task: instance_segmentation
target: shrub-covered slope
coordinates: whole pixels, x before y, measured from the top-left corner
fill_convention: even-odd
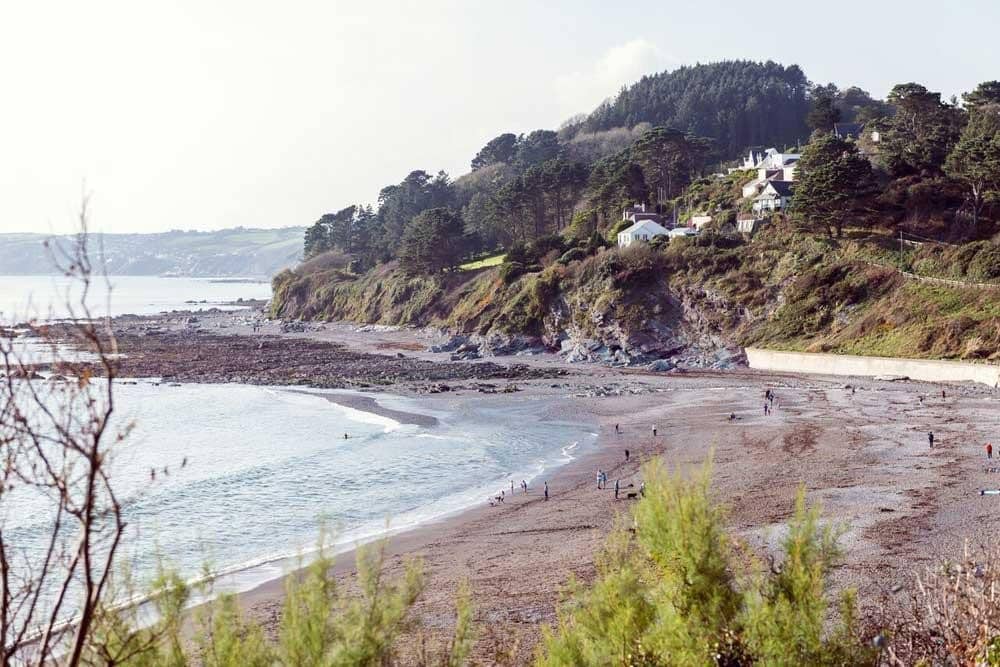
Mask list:
[[[731,356],[733,348],[747,345],[800,350],[933,358],[1000,358],[1000,290],[920,281],[905,277],[893,266],[901,261],[925,274],[972,282],[994,280],[1000,268],[993,258],[992,242],[959,246],[908,246],[901,259],[891,237],[868,236],[838,241],[799,234],[783,221],[764,228],[752,241],[718,234],[622,250],[605,248],[590,256],[572,250],[511,275],[508,264],[475,271],[455,271],[431,277],[410,277],[390,263],[358,276],[336,266],[304,267],[277,275],[272,310],[277,317],[442,327],[455,333],[481,335],[488,349],[509,350],[511,338],[564,351],[573,358],[601,359],[619,363],[638,363],[663,358],[681,363],[708,365]]]

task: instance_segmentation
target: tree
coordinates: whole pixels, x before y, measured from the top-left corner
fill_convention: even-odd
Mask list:
[[[880,100],[873,99],[868,92],[856,86],[852,86],[836,94],[836,106],[841,114],[841,120],[848,122],[867,123],[890,114],[890,108],[886,103]]]
[[[945,164],[945,171],[948,176],[964,183],[969,193],[969,201],[973,216],[973,225],[978,224],[980,214],[986,202],[1000,192],[1000,104],[990,104],[981,106],[977,104],[970,113],[969,121],[963,131],[958,143],[949,155]]]
[[[457,265],[465,254],[468,247],[462,219],[458,213],[446,208],[436,208],[422,212],[407,225],[403,234],[398,254],[401,266],[411,275],[428,275],[441,272]]]
[[[981,82],[974,91],[962,95],[963,100],[966,110],[970,112],[978,107],[987,105],[1000,104],[1000,81],[993,81]]]
[[[518,137],[512,133],[504,133],[489,141],[477,154],[471,162],[471,169],[474,171],[493,164],[500,163],[507,163],[511,161],[517,152],[518,146]]]
[[[691,176],[702,167],[708,152],[708,141],[703,139],[686,134],[674,128],[656,127],[645,134],[633,145],[632,152],[636,159],[642,166],[649,185],[655,187],[657,202],[663,203],[672,198],[690,183]]]
[[[946,157],[958,139],[963,119],[960,110],[943,103],[939,93],[931,92],[921,85],[914,83],[896,85],[887,97],[895,113],[883,123],[884,130],[880,146],[880,155],[890,173],[897,176],[913,173],[940,174]]]
[[[516,160],[520,168],[526,169],[559,157],[561,150],[557,132],[548,130],[536,130],[521,138],[519,142]]]
[[[807,508],[801,488],[782,545],[782,568],[778,572],[762,563],[748,566],[726,530],[723,512],[710,498],[710,463],[692,479],[668,474],[658,462],[644,468],[645,494],[633,510],[634,534],[618,528],[596,560],[597,580],[588,587],[573,581],[570,601],[559,609],[557,627],[545,632],[536,663],[548,667],[588,665],[870,665],[875,656],[862,640],[856,622],[853,593],[842,594],[838,613],[831,612],[826,590],[831,570],[838,557],[835,531],[818,523],[818,510]]]
[[[373,252],[378,260],[385,261],[394,256],[406,225],[423,211],[440,207],[451,207],[455,200],[455,192],[448,175],[442,171],[433,176],[422,170],[417,170],[410,173],[401,183],[383,188],[379,194],[376,229],[372,233]]]
[[[813,99],[812,106],[807,116],[806,122],[811,129],[825,132],[829,132],[833,131],[835,124],[841,120],[841,112],[835,105],[835,97],[824,90],[815,95]]]
[[[817,137],[806,147],[798,164],[797,176],[792,207],[794,215],[814,228],[823,229],[832,237],[835,233],[838,238],[850,212],[855,210],[860,199],[869,191],[872,177],[870,163],[859,153],[855,144],[829,134]]]
[[[794,65],[786,67],[774,62],[755,62],[742,60],[693,65],[642,77],[638,82],[624,89],[613,99],[601,105],[582,122],[574,125],[576,133],[592,133],[619,128],[631,128],[640,123],[676,128],[686,133],[715,140],[720,154],[728,157],[744,152],[748,146],[781,146],[795,144],[808,134],[805,118],[809,108],[809,82],[800,68]]]

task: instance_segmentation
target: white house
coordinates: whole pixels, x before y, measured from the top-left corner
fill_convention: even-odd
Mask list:
[[[792,182],[773,180],[768,182],[760,194],[754,200],[752,208],[755,213],[760,214],[767,212],[772,212],[786,208],[792,197]]]
[[[697,236],[700,232],[698,230],[692,227],[677,227],[669,231],[669,235],[671,239],[676,238]]]
[[[752,198],[759,194],[768,181],[774,179],[780,179],[784,172],[779,169],[762,168],[758,169],[758,176],[742,186],[742,195],[744,199]]]
[[[624,209],[622,220],[635,223],[647,220],[655,221],[658,224],[663,222],[663,217],[652,210],[647,210],[647,206],[644,202],[643,204],[635,204]]]
[[[632,243],[641,241],[648,242],[659,236],[667,236],[670,232],[665,227],[652,220],[641,220],[624,230],[618,233],[617,238],[619,247],[629,247]]]
[[[775,148],[770,148],[765,152],[765,156],[759,167],[770,169],[783,169],[792,165],[800,160],[801,154],[779,152]]]

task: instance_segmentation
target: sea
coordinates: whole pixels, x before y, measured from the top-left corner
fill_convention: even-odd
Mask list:
[[[116,384],[116,424],[135,424],[127,439],[114,447],[112,481],[126,508],[127,533],[122,554],[138,582],[149,581],[162,563],[194,581],[206,568],[217,575],[214,590],[241,591],[278,577],[312,557],[323,525],[332,531],[335,551],[445,517],[469,507],[486,505],[490,497],[525,480],[534,490],[558,467],[574,459],[596,442],[595,428],[585,423],[548,419],[545,404],[533,400],[496,402],[480,396],[445,407],[443,403],[383,394],[368,394],[389,410],[435,416],[436,425],[417,426],[331,402],[326,396],[351,392],[258,386],[165,383],[156,378],[135,378]],[[267,298],[266,285],[171,278],[118,278],[111,312],[153,312],[185,307],[185,302],[230,303],[239,298]],[[49,526],[44,499],[27,494],[7,494],[0,501],[5,537],[30,556],[41,549]],[[0,291],[5,304],[13,303],[11,284],[23,292],[29,284],[44,295],[44,279],[0,278]]]
[[[86,303],[93,316],[132,314],[150,315],[173,310],[202,310],[212,308],[227,310],[241,308],[238,300],[269,299],[271,295],[270,282],[260,278],[199,278],[144,276],[95,276],[85,298],[79,281],[63,276],[12,276],[0,275],[0,323],[9,324],[34,319],[55,319],[69,316],[72,311],[80,315],[82,303]]]

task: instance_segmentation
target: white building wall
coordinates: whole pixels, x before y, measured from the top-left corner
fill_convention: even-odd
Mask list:
[[[792,352],[747,348],[745,350],[750,368],[775,371],[845,376],[903,376],[916,380],[936,382],[961,381],[982,383],[995,388],[1000,382],[1000,365],[939,360],[912,359]]]

